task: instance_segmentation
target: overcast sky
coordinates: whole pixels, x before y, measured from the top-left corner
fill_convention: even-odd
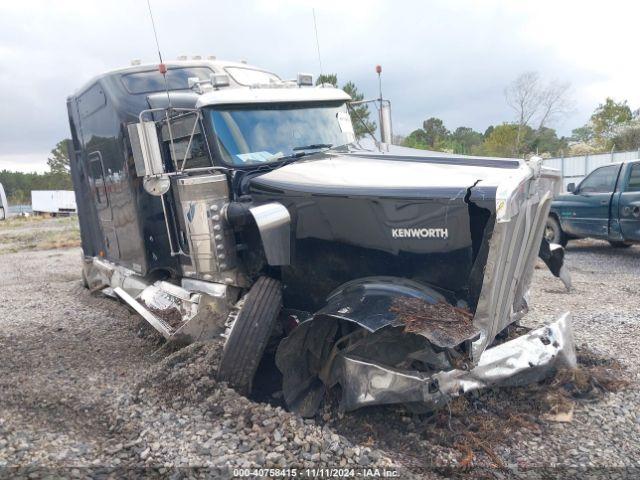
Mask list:
[[[377,94],[376,63],[383,66],[383,94],[393,102],[394,133],[407,134],[431,116],[441,117],[449,129],[464,125],[483,131],[487,126],[511,120],[513,115],[504,101],[504,87],[523,71],[537,70],[543,79],[571,82],[575,107],[571,115],[554,125],[562,135],[585,123],[595,106],[609,96],[628,100],[633,109],[640,106],[637,24],[640,17],[640,3],[631,1],[489,0],[478,1],[378,0],[237,0],[233,1],[151,0],[164,58],[173,59],[182,54],[216,55],[219,59],[245,60],[291,79],[297,71],[319,73],[313,26],[312,7],[316,12],[324,72],[336,72],[341,83],[351,80],[369,97]],[[28,171],[46,171],[46,156],[58,140],[69,136],[65,98],[97,73],[129,64],[130,60],[156,61],[156,50],[145,0],[64,0],[52,1],[13,0],[0,2],[0,168]]]

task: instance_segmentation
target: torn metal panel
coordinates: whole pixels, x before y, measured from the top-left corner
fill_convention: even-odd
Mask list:
[[[119,298],[129,305],[158,331],[162,334],[165,339],[170,338],[174,331],[170,324],[169,324],[161,318],[155,315],[136,300],[120,287],[115,287],[114,291]]]
[[[174,333],[172,339],[187,343],[195,341],[200,341],[209,340],[224,333],[225,329],[225,324],[230,312],[230,304],[237,299],[235,292],[229,291],[229,296],[219,297],[211,297],[207,295],[198,295],[199,299],[197,306],[197,312],[185,321]]]
[[[178,328],[197,313],[200,295],[196,294],[192,296],[181,288],[164,282],[157,282],[148,286],[138,295],[137,299],[148,309],[154,314],[162,319],[174,328]]]
[[[391,368],[366,360],[348,355],[339,355],[336,361],[336,370],[342,389],[341,409],[352,410],[369,405],[419,402],[435,408],[447,401],[451,397],[482,388],[496,386],[521,385],[540,380],[562,367],[573,368],[577,365],[569,313],[566,313],[554,323],[532,331],[525,335],[486,350],[481,356],[477,366],[469,371],[455,370],[427,375],[421,372],[403,371]]]
[[[552,199],[552,193],[558,180],[558,175],[527,167],[518,170],[511,178],[504,181],[498,188],[496,199],[496,221],[489,245],[489,251],[484,271],[484,278],[474,318],[474,324],[481,332],[480,338],[474,342],[472,354],[474,361],[478,360],[485,349],[499,332],[522,316],[526,303],[524,299],[530,284],[534,265],[543,235],[545,225]]]
[[[331,354],[333,343],[338,327],[338,321],[330,318],[325,321],[305,321],[280,343],[276,356],[276,365],[283,374],[283,392],[287,405],[293,410],[304,416],[313,416],[318,409],[325,393],[326,389],[318,374],[326,364]]]
[[[237,301],[241,289],[234,286],[191,279],[183,279],[182,286],[162,280],[151,283],[146,279],[123,267],[104,260],[95,258],[90,261],[85,261],[84,270],[89,287],[107,294],[113,290],[113,295],[127,303],[167,339],[171,341],[190,342],[210,339],[224,332],[224,325],[233,304]]]

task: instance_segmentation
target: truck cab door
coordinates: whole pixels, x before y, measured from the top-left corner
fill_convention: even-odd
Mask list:
[[[618,212],[620,227],[624,241],[631,241],[640,242],[640,162],[629,163],[627,169],[627,173],[623,182],[620,195]]]
[[[94,151],[89,154],[88,158],[90,179],[90,186],[97,212],[100,225],[104,239],[104,244],[107,251],[106,254],[107,258],[114,260],[119,258],[119,248],[113,218],[113,214],[109,194],[109,188],[110,184],[105,177],[102,157],[99,151]]]
[[[563,223],[567,225],[566,230],[571,234],[580,237],[608,238],[611,203],[620,167],[618,164],[600,167],[589,174],[576,189],[572,201],[563,214]]]

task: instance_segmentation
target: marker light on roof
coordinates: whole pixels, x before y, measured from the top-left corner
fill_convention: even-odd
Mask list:
[[[229,76],[225,74],[211,74],[210,77],[211,83],[214,88],[224,87],[225,86],[229,86],[230,83]]]
[[[160,63],[158,66],[158,68],[159,72],[163,75],[165,75],[167,71],[167,68],[165,64],[164,63]]]
[[[297,82],[298,86],[312,86],[313,84],[313,76],[312,74],[302,73],[298,73],[297,76]]]

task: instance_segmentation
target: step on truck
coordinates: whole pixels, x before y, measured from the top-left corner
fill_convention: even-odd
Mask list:
[[[545,238],[550,242],[566,246],[569,240],[589,237],[608,241],[613,247],[624,248],[640,243],[640,160],[605,165],[595,169],[577,185],[569,183],[567,187],[568,193],[559,195],[552,204],[545,232]]]
[[[101,74],[67,99],[71,135],[71,171],[76,194],[84,257],[83,278],[86,286],[127,303],[169,341],[189,342],[222,337],[225,342],[217,377],[242,392],[250,394],[259,363],[267,351],[282,374],[281,390],[288,407],[305,415],[314,415],[328,390],[340,386],[342,408],[348,409],[393,402],[433,409],[454,395],[486,386],[541,377],[561,365],[575,364],[568,316],[512,340],[499,342],[527,310],[526,298],[549,210],[560,181],[559,173],[543,167],[540,159],[524,160],[472,157],[409,149],[376,142],[365,145],[354,134],[348,94],[329,85],[314,86],[310,75],[300,74],[292,81],[249,64],[218,61],[182,61],[134,66]],[[546,257],[562,261],[547,247]]]

